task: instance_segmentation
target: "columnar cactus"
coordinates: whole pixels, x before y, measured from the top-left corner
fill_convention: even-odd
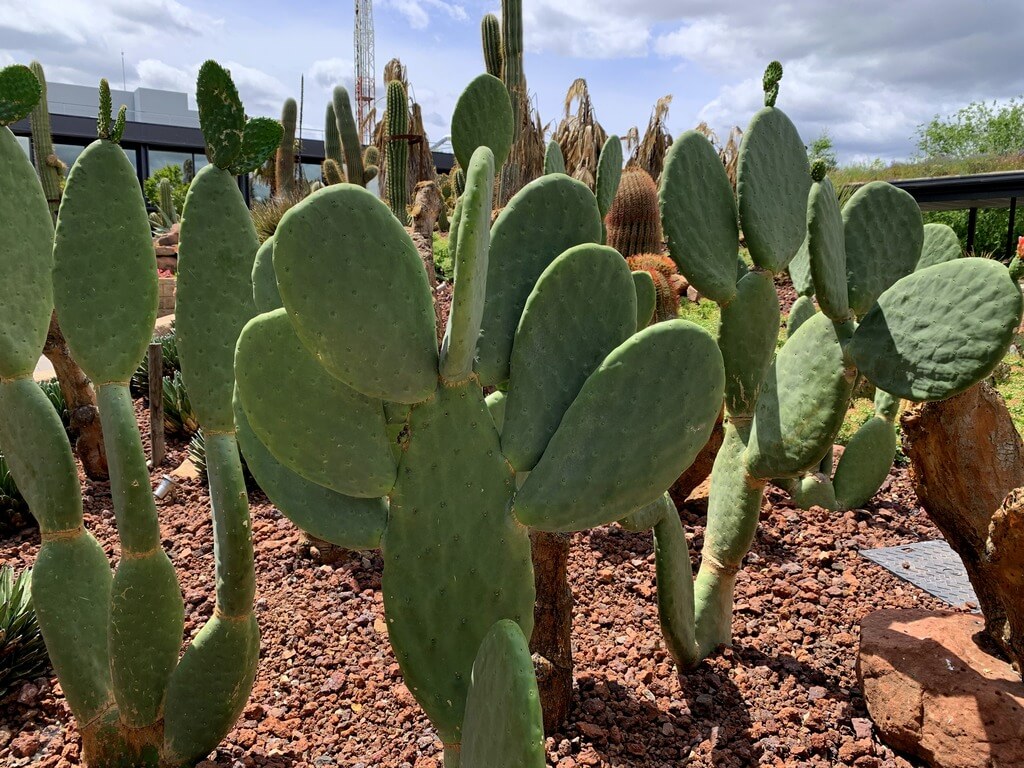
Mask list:
[[[502,78],[502,55],[501,22],[494,14],[488,13],[483,18],[481,24],[481,32],[482,44],[486,73],[498,78]]]
[[[787,115],[773,106],[782,69],[773,63],[765,77],[766,106],[754,116],[740,147],[737,202],[719,158],[705,136],[691,131],[680,137],[668,153],[659,200],[670,252],[693,287],[722,306],[719,342],[725,365],[725,439],[714,464],[704,549],[696,585],[689,578],[689,558],[678,516],[667,498],[626,522],[640,529],[654,524],[661,616],[676,663],[689,667],[730,639],[732,592],[738,570],[754,537],[764,486],[772,478],[798,479],[822,465],[843,422],[856,377],[861,374],[884,393],[877,402],[881,422],[892,421],[892,397],[921,401],[941,399],[962,391],[988,374],[1006,351],[1021,315],[1021,295],[1001,263],[980,259],[958,259],[913,271],[921,255],[923,236],[920,212],[907,194],[883,183],[866,186],[841,213],[835,196],[819,170],[812,180],[802,142]],[[821,311],[807,317],[775,355],[780,316],[772,277],[786,268],[806,236],[813,284]],[[880,423],[865,440],[864,450],[854,449],[841,486],[853,496],[872,482],[877,445],[889,444],[888,427]],[[754,265],[736,274],[740,222]]]
[[[552,139],[549,142],[546,148],[544,162],[544,170],[545,174],[558,173],[566,173],[566,167],[563,153],[558,142]]]
[[[526,96],[526,82],[523,67],[523,39],[522,0],[502,0],[501,37],[501,77],[508,91],[512,105],[514,138],[518,140],[522,127]]]
[[[69,174],[53,236],[45,200],[30,166],[7,128],[0,135],[4,206],[0,214],[0,250],[11,298],[0,303],[0,435],[16,478],[40,524],[42,543],[33,575],[33,598],[50,657],[82,734],[85,763],[93,766],[192,765],[214,748],[239,715],[255,673],[258,639],[251,611],[252,559],[244,486],[222,470],[213,482],[218,588],[216,613],[179,660],[184,621],[182,596],[172,565],[163,550],[146,461],[127,385],[148,345],[157,309],[157,278],[145,205],[133,168],[116,142],[123,126],[123,113],[112,126],[110,111],[100,109],[99,139],[84,150]],[[77,472],[62,424],[31,377],[55,303],[75,357],[97,386],[122,558],[114,574],[100,545],[84,528]],[[195,298],[182,297],[179,333],[188,314],[202,311]],[[224,304],[206,302],[205,336]],[[239,457],[221,446],[220,467]],[[196,364],[197,351],[182,349],[182,359]],[[101,103],[109,106],[109,87],[102,81]],[[228,232],[221,228],[205,237],[216,242]],[[89,290],[82,290],[82,274],[95,278]],[[223,120],[219,128],[228,136],[232,128]]]
[[[660,254],[664,248],[664,239],[658,206],[658,188],[649,174],[641,169],[628,169],[621,173],[621,179],[604,219],[607,232],[607,244],[617,250],[625,257],[643,254]]]
[[[344,160],[341,136],[333,102],[329,102],[326,107],[325,118],[325,130],[324,137],[325,159],[333,160],[340,167],[344,168]]]
[[[377,175],[379,158],[376,148],[369,147],[363,152],[349,94],[343,86],[337,86],[333,91],[332,102],[345,160],[346,179],[350,183],[364,186]]]
[[[724,378],[720,353],[709,334],[679,319],[636,331],[637,303],[632,275],[619,253],[602,245],[597,199],[583,184],[564,175],[544,176],[523,188],[490,226],[496,161],[491,147],[479,142],[470,157],[454,249],[456,278],[451,317],[438,351],[434,310],[425,271],[407,232],[378,198],[354,185],[328,186],[291,209],[282,220],[269,251],[262,250],[254,275],[260,314],[245,326],[236,349],[236,424],[248,465],[264,491],[287,516],[314,535],[350,548],[382,548],[384,559],[383,592],[389,635],[407,684],[442,736],[446,766],[458,766],[465,727],[467,765],[543,765],[538,721],[527,717],[531,756],[522,762],[482,762],[470,732],[482,721],[466,709],[482,695],[496,712],[528,712],[535,704],[502,705],[493,697],[511,688],[530,696],[525,637],[520,637],[514,665],[488,685],[472,666],[492,641],[495,622],[512,621],[528,638],[533,622],[534,585],[527,526],[548,531],[576,531],[618,519],[659,497],[706,442],[720,407]],[[478,135],[508,136],[508,125]],[[622,399],[623,386],[644,396]],[[486,399],[481,386],[501,386]],[[597,300],[601,314],[585,312]],[[494,113],[476,116],[484,126]]]
[[[283,132],[280,144],[277,150],[275,168],[275,178],[278,195],[285,196],[293,194],[296,188],[295,157],[295,144],[298,109],[297,102],[292,98],[287,98],[282,106],[281,122]]]
[[[392,80],[387,84],[386,107],[386,163],[387,199],[392,211],[403,225],[407,222],[409,146],[408,139],[408,105],[405,87],[400,80]]]
[[[61,184],[65,167],[53,150],[50,117],[48,109],[45,73],[41,64],[34,61],[29,65],[41,88],[41,96],[29,115],[35,161],[42,188],[52,215],[56,216],[61,196]]]
[[[322,172],[325,185],[329,185],[342,183],[346,181],[345,175],[341,166],[334,159],[328,158],[322,163]]]

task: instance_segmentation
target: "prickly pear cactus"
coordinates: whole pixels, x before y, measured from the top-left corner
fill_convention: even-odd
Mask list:
[[[724,383],[721,355],[709,334],[680,319],[637,331],[637,300],[633,277],[620,254],[602,245],[598,200],[583,184],[563,175],[544,176],[521,189],[490,226],[495,182],[495,153],[485,145],[476,147],[468,163],[455,244],[455,288],[450,319],[438,350],[434,310],[425,272],[408,233],[379,199],[347,183],[328,187],[288,211],[274,237],[271,266],[283,308],[266,311],[247,323],[236,348],[236,419],[248,463],[268,494],[295,523],[345,547],[381,547],[384,558],[383,592],[389,635],[407,684],[442,736],[447,767],[459,765],[464,723],[475,732],[466,765],[493,765],[479,730],[494,718],[477,706],[515,713],[516,753],[543,762],[533,706],[501,698],[530,693],[524,642],[533,625],[534,584],[527,526],[552,531],[578,530],[610,522],[658,498],[705,443],[717,415]],[[503,389],[485,400],[481,385],[493,383]],[[642,399],[623,400],[622,387],[645,393]],[[605,310],[598,316],[585,311],[596,299]],[[341,290],[347,300],[324,303]]]
[[[244,484],[211,466],[219,596],[214,616],[179,661],[184,626],[183,601],[175,573],[163,549],[146,461],[127,384],[149,342],[156,314],[157,278],[145,205],[134,170],[116,141],[123,128],[124,111],[112,122],[109,86],[101,81],[100,138],[84,150],[70,172],[59,209],[55,237],[50,238],[47,205],[23,155],[8,154],[3,157],[4,202],[19,209],[0,211],[0,232],[20,231],[12,247],[0,247],[18,296],[0,318],[0,435],[14,474],[40,524],[42,544],[33,577],[34,602],[48,650],[71,709],[81,728],[85,763],[94,766],[173,766],[194,764],[216,746],[240,714],[255,672],[259,640],[251,610],[253,574]],[[43,407],[31,378],[54,302],[74,357],[97,387],[121,556],[113,577],[104,551],[83,527],[77,473],[63,426]],[[215,441],[231,439],[213,430],[218,469],[239,456]],[[198,313],[195,298],[180,296],[179,335],[189,312]],[[222,330],[215,313],[204,327]],[[230,384],[223,402],[230,415]],[[182,349],[182,362],[195,355]],[[226,362],[231,375],[230,343]],[[83,288],[83,274],[92,282]]]
[[[689,578],[689,557],[677,514],[667,498],[624,524],[654,529],[662,625],[676,662],[690,667],[730,638],[733,584],[756,529],[764,486],[770,480],[789,482],[794,492],[814,503],[832,506],[859,503],[874,493],[891,464],[896,440],[892,425],[899,399],[938,400],[962,391],[990,373],[1008,347],[1021,313],[1021,296],[1002,264],[980,259],[956,259],[917,270],[924,239],[920,213],[910,196],[886,184],[868,184],[841,210],[821,168],[811,177],[802,143],[788,118],[774,105],[782,68],[773,62],[765,76],[766,106],[753,118],[740,148],[737,204],[719,159],[705,136],[690,131],[675,141],[667,157],[660,193],[661,212],[671,254],[695,289],[722,305],[718,339],[725,366],[725,438],[714,465],[704,549],[695,585]],[[832,445],[843,421],[858,374],[879,388],[875,416],[856,436],[828,485],[815,481],[831,463]],[[787,267],[804,244],[807,262],[794,269],[794,280],[804,299],[785,345],[775,354],[780,316],[773,276]],[[738,221],[755,264],[737,279]],[[815,311],[810,294],[816,295],[821,312]]]

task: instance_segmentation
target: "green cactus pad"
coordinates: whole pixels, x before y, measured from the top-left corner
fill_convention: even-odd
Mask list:
[[[108,625],[112,587],[112,575],[106,553],[93,536],[83,530],[78,536],[68,539],[44,542],[32,570],[32,601],[43,633],[48,655],[59,677],[64,697],[79,722],[89,722],[109,707],[111,700],[110,661],[108,647]]]
[[[886,289],[914,270],[922,254],[923,228],[921,212],[914,198],[908,193],[883,181],[873,181],[862,187],[851,197],[842,210],[845,229],[846,263],[850,307],[858,317],[863,316]]]
[[[486,405],[494,423],[496,430],[500,433],[504,424],[504,420],[505,408],[507,400],[505,393],[500,390],[496,390],[485,398]]]
[[[641,330],[651,323],[656,308],[657,298],[656,288],[651,273],[644,271],[633,271],[632,275],[636,300],[637,313],[636,320],[636,329]]]
[[[197,100],[201,130],[204,136],[207,156],[211,164],[223,169],[230,167],[242,150],[245,125],[245,116],[243,107],[229,72],[214,61],[208,60],[200,68],[197,80]]]
[[[724,369],[718,347],[706,332],[686,320],[669,320],[643,329],[614,350],[589,378],[559,424],[540,461],[527,478],[516,498],[514,511],[521,523],[545,531],[577,531],[611,522],[656,499],[689,466],[708,439],[721,408],[724,386]],[[624,400],[623,392],[644,393]]]
[[[137,368],[152,337],[158,302],[158,282],[149,220],[135,170],[118,144],[100,139],[83,150],[68,176],[59,210],[54,247],[54,295],[61,326],[76,361],[96,384],[128,381]],[[89,275],[89,290],[83,290],[83,275]]]
[[[0,126],[6,126],[19,121],[27,116],[40,100],[42,93],[42,87],[39,81],[33,73],[27,66],[15,64],[6,67],[0,71]]]
[[[365,550],[378,548],[387,520],[387,505],[384,499],[365,499],[343,495],[305,479],[279,463],[253,432],[236,392],[234,407],[237,436],[246,464],[260,488],[280,511],[299,528],[315,537],[348,549]]]
[[[618,524],[626,530],[633,532],[640,532],[649,530],[660,521],[666,513],[665,494],[656,500],[635,510],[628,515],[618,521]]]
[[[827,179],[812,185],[807,204],[807,239],[810,269],[818,304],[824,314],[834,320],[842,321],[850,315],[848,297],[843,217],[831,182]]]
[[[874,400],[874,408],[876,414],[890,421],[894,421],[899,412],[902,400],[880,389],[876,389]]]
[[[812,296],[814,292],[814,287],[811,273],[810,258],[808,248],[808,240],[806,237],[797,253],[788,266],[788,271],[795,289],[799,296]]]
[[[296,336],[286,310],[282,308],[253,318],[244,328],[238,340],[235,362],[237,389],[251,428],[279,462],[307,479],[340,493],[367,498],[383,497],[394,485],[396,468],[386,436],[383,405],[380,401],[362,395],[327,373],[309,353]]]
[[[256,254],[252,272],[253,298],[257,313],[267,313],[284,306],[278,289],[276,276],[273,265],[273,246],[274,240],[272,236],[261,245]]]
[[[451,122],[451,142],[457,161],[462,168],[469,168],[471,158],[478,147],[487,146],[493,152],[495,168],[500,168],[508,157],[513,142],[513,114],[508,92],[501,80],[487,73],[478,76],[469,84],[460,96],[455,106]]]
[[[756,406],[746,457],[747,469],[753,477],[762,479],[794,477],[816,465],[832,445],[844,418],[854,379],[854,371],[846,367],[840,338],[831,319],[819,313],[805,322],[783,347],[769,371]]]
[[[811,181],[805,147],[794,125],[785,113],[773,107],[765,107],[755,114],[741,141],[737,171],[738,208],[741,225],[750,254],[755,264],[775,273],[782,272],[798,251],[806,235],[806,204]]]
[[[251,277],[258,240],[250,215],[233,175],[211,164],[203,168],[190,185],[182,219],[178,269],[176,327],[183,374],[191,402],[206,432],[229,431],[233,428],[231,402],[234,386],[233,366],[235,343],[242,328],[255,313]]]
[[[527,299],[538,277],[556,257],[572,246],[599,242],[602,236],[601,219],[595,196],[583,183],[563,175],[550,175],[534,180],[517,193],[504,208],[492,228],[485,307],[478,347],[476,370],[483,385],[497,385],[507,381],[514,335]]]
[[[944,223],[924,223],[924,237],[921,255],[915,268],[917,270],[923,269],[933,265],[960,258],[963,254],[956,232],[949,226]]]
[[[1002,358],[1012,340],[1021,317],[1021,293],[1004,266],[995,261],[981,258],[963,258],[929,267],[904,278],[885,291],[857,329],[849,346],[849,352],[861,372],[878,387],[898,397],[914,401],[941,400],[962,392],[989,374]]]
[[[516,472],[529,471],[536,465],[567,410],[589,377],[610,352],[635,333],[637,315],[635,293],[630,272],[619,252],[605,246],[585,244],[571,248],[554,260],[541,275],[527,301],[515,337],[502,436],[502,451]],[[601,313],[587,313],[589,306],[601,306]]]
[[[501,455],[497,436],[478,385],[472,382],[460,386],[439,388],[434,398],[413,408],[409,424],[410,438],[391,500],[388,526],[382,542],[384,569],[382,586],[389,636],[407,685],[447,745],[459,742],[472,666],[481,642],[496,620],[516,620],[528,637],[532,633],[534,589],[529,536],[508,513],[515,484],[511,470]]]
[[[661,216],[670,254],[691,284],[703,295],[721,304],[730,302],[736,295],[736,262],[739,246],[736,204],[731,185],[721,161],[708,139],[695,131],[686,131],[670,148],[666,158],[659,194]]]
[[[287,211],[275,233],[274,262],[280,293],[301,341],[330,373],[366,396],[405,403],[420,402],[430,396],[437,384],[438,367],[433,300],[423,265],[407,231],[373,193],[352,184],[329,186]]]
[[[674,662],[684,668],[691,665],[698,656],[695,632],[695,607],[693,578],[685,532],[679,514],[669,495],[665,494],[659,501],[662,513],[654,526],[653,536],[657,585],[657,596],[659,620],[664,640]]]
[[[791,307],[787,322],[787,338],[792,337],[801,325],[816,314],[817,311],[812,298],[801,294]]]
[[[532,659],[527,640],[518,624],[509,620],[501,620],[494,625],[483,640],[472,668],[472,678],[467,699],[460,768],[542,768],[546,765],[542,711]]]
[[[491,204],[494,191],[495,168],[493,154],[489,148],[481,146],[474,153],[468,167],[466,189],[460,200],[461,206],[455,252],[455,287],[445,335],[441,345],[439,369],[442,377],[449,383],[459,383],[472,375],[478,337],[484,309],[490,239]]]
[[[618,189],[621,176],[623,163],[622,146],[620,138],[615,135],[610,135],[607,139],[601,150],[598,163],[595,190],[599,211],[603,218],[607,213]]]
[[[802,509],[809,509],[815,506],[830,510],[835,510],[839,508],[839,503],[836,498],[836,490],[830,480],[821,473],[814,473],[801,476],[786,486],[791,498],[792,502]]]
[[[737,297],[722,308],[718,339],[725,366],[725,405],[730,414],[751,414],[757,400],[765,375],[771,364],[777,344],[780,315],[779,301],[771,274],[763,271],[754,271],[746,274],[737,284]]]
[[[253,616],[235,619],[214,615],[200,631],[183,656],[171,679],[165,706],[164,762],[169,765],[193,765],[214,749],[233,727],[245,706],[256,674],[259,651],[259,629]]]
[[[566,173],[566,168],[563,154],[559,143],[552,139],[547,145],[545,152],[544,163],[544,174]]]
[[[281,142],[283,134],[283,127],[278,121],[268,118],[255,118],[248,121],[244,128],[241,146],[238,154],[233,160],[229,170],[233,175],[245,175],[263,166],[270,157],[275,153]]]
[[[0,378],[11,379],[32,374],[45,342],[53,307],[53,296],[51,278],[53,263],[53,226],[48,207],[32,165],[14,135],[6,128],[0,128],[0,221],[6,222],[0,229],[0,318]]]
[[[897,437],[895,425],[880,416],[872,416],[851,438],[836,467],[833,479],[836,500],[839,509],[851,509],[861,507],[875,495],[886,478],[895,458],[897,449]]]

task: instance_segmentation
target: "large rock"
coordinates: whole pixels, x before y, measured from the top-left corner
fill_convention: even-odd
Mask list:
[[[915,610],[882,610],[868,615],[861,623],[858,675],[870,714],[883,741],[895,749],[918,757],[934,768],[1007,768],[1024,765],[1024,685],[1010,665],[980,649],[973,637],[984,628],[978,616]]]

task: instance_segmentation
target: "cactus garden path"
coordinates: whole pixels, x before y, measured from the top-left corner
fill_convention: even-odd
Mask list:
[[[676,676],[658,631],[651,536],[608,527],[575,536],[569,573],[577,603],[574,633],[577,688],[569,724],[547,741],[549,765],[564,768],[583,766],[649,767],[852,766],[859,768],[906,768],[913,765],[878,743],[857,686],[855,664],[860,618],[878,608],[942,608],[940,602],[857,555],[859,549],[900,544],[938,536],[916,504],[904,469],[897,467],[869,509],[844,513],[802,512],[784,505],[782,493],[768,492],[760,529],[737,586],[733,647],[683,677]],[[440,744],[403,682],[386,637],[382,611],[380,555],[347,554],[335,566],[317,562],[302,547],[299,532],[257,492],[252,495],[258,589],[256,610],[264,639],[257,682],[240,722],[205,766],[440,768]],[[0,705],[0,765],[51,768],[78,765],[80,742],[53,677],[22,683]],[[212,537],[204,485],[187,480],[160,511],[163,540],[182,579],[190,637],[212,611]],[[113,558],[117,549],[108,485],[85,481],[86,523]],[[32,529],[0,537],[0,562],[31,566],[38,548],[38,533]],[[703,505],[700,488],[682,509],[692,552],[699,553],[703,535]],[[171,443],[167,465],[152,475],[154,480],[185,457],[184,445]],[[145,414],[137,404],[144,435],[148,433]]]

